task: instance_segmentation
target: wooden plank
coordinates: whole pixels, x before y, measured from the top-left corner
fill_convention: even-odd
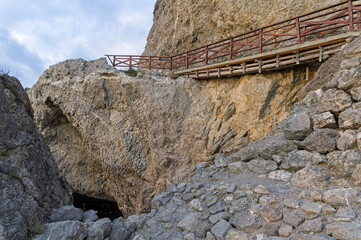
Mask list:
[[[229,75],[229,73],[226,68],[220,68],[215,72],[211,72],[213,71],[208,69],[209,73],[207,75],[201,72],[198,73],[198,75],[199,79],[221,77],[225,75]],[[252,74],[259,72],[259,68],[260,67],[257,66],[253,67],[248,67],[236,69],[233,70],[233,76],[237,75]],[[303,63],[318,61],[319,57],[318,53],[314,54],[312,54],[308,56],[305,56],[300,58],[300,62]],[[276,63],[272,63],[274,64],[263,65],[262,67],[262,71],[265,72],[277,70]],[[296,59],[290,59],[290,60],[283,62],[282,61],[282,66],[279,67],[282,68],[286,68],[292,66],[296,64]],[[333,50],[326,51],[325,50],[324,55],[330,55],[340,51],[340,49],[331,49]],[[245,68],[246,72],[244,70]]]
[[[296,51],[302,51],[317,48],[321,45],[324,46],[339,43],[344,41],[348,38],[352,36],[359,36],[361,31],[351,31],[353,32],[348,32],[315,40],[297,44],[290,46],[261,53],[256,54],[249,56],[237,58],[230,61],[226,61],[219,63],[212,64],[205,66],[197,67],[192,69],[176,71],[175,74],[182,74],[193,71],[200,71],[209,68],[209,69],[223,67],[229,65],[238,65],[244,62],[250,61],[254,61],[256,59],[268,58],[275,57],[278,55],[282,55]]]

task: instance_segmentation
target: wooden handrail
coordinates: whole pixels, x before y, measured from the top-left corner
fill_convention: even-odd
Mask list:
[[[347,0],[306,14],[301,15],[276,23],[245,33],[199,47],[183,53],[170,56],[152,56],[130,55],[105,55],[111,64],[115,67],[144,68],[153,69],[167,69],[171,70],[178,69],[187,69],[194,66],[205,65],[219,61],[231,60],[235,57],[246,56],[258,53],[254,50],[261,52],[272,50],[270,47],[277,48],[283,45],[292,45],[310,40],[338,34],[347,31],[361,30],[361,3],[354,4],[357,0]]]

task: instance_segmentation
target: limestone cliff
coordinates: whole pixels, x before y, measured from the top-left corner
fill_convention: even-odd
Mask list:
[[[16,78],[5,75],[0,75],[0,239],[28,239],[31,234],[38,233],[41,224],[45,222],[52,208],[59,207],[65,204],[71,203],[71,191],[64,179],[59,179],[59,171],[49,149],[33,121],[33,111],[27,95],[19,82]]]
[[[143,55],[164,55],[162,56],[172,55],[187,51],[216,41],[234,36],[274,23],[334,4],[339,3],[339,0],[262,0],[212,0],[204,1],[182,0],[158,0],[155,5],[153,25],[148,36],[147,44]]]
[[[117,201],[120,208],[125,216],[147,210],[152,196],[161,192],[171,183],[189,179],[197,162],[212,160],[217,153],[232,153],[249,142],[265,136],[279,120],[284,119],[292,107],[297,93],[305,83],[305,71],[302,67],[294,71],[285,71],[262,75],[253,75],[223,80],[198,81],[181,77],[175,80],[157,75],[145,75],[134,78],[110,68],[104,58],[96,61],[70,60],[50,67],[40,78],[29,94],[35,111],[35,120],[50,147],[61,170],[76,191],[94,197]]]

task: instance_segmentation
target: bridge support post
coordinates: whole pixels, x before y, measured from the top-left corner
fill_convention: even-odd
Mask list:
[[[151,70],[151,57],[150,55],[149,60],[148,69]]]
[[[130,56],[129,61],[129,70],[132,70],[132,56]]]
[[[173,70],[173,57],[170,57],[170,70]]]
[[[186,68],[187,70],[189,66],[188,62],[188,58],[189,52],[186,52],[186,59],[185,60]]]
[[[348,0],[348,14],[349,20],[348,18],[349,26],[349,30],[352,31],[354,30],[354,26],[353,11],[353,5],[352,0]]]

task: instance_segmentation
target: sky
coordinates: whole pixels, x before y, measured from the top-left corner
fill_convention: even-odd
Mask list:
[[[0,69],[19,79],[24,87],[31,87],[48,67],[64,60],[82,58],[86,60],[98,59],[106,54],[141,54],[144,49],[148,33],[152,25],[154,4],[157,0],[0,0]]]

